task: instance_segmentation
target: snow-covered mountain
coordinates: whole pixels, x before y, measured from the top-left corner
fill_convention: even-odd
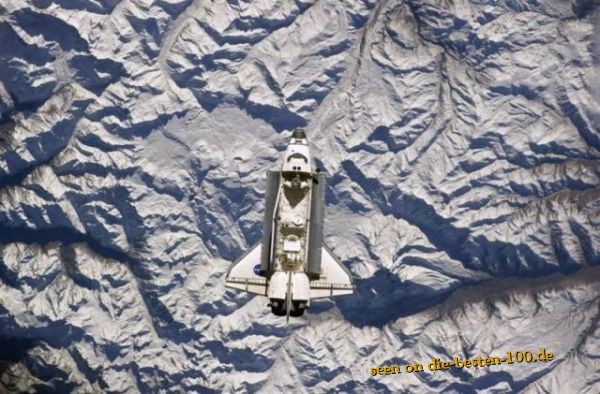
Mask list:
[[[465,392],[600,393],[600,6],[595,0],[280,0],[3,0],[0,4],[0,392],[345,392]],[[293,127],[305,127],[320,165],[328,174],[326,241],[355,276],[355,296],[313,303],[310,312],[286,325],[285,319],[271,315],[265,299],[225,290],[223,277],[231,262],[261,237],[265,171],[276,164]],[[371,367],[504,354],[516,350],[537,352],[543,347],[555,355],[554,361],[371,377]]]

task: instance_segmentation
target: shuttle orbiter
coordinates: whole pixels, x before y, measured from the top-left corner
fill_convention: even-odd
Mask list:
[[[311,299],[353,294],[353,286],[351,274],[323,243],[323,231],[326,177],[324,173],[312,171],[312,160],[305,133],[296,129],[285,152],[280,170],[271,170],[267,172],[267,177],[262,241],[255,245],[231,266],[226,276],[226,286],[269,297],[271,310],[275,315],[301,316],[310,305]]]

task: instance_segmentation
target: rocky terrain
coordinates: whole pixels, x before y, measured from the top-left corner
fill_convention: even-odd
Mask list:
[[[600,6],[595,0],[280,0],[7,0],[0,3],[0,392],[353,392],[600,393]],[[272,315],[264,299],[225,289],[223,277],[230,264],[261,237],[265,170],[275,166],[293,128],[305,128],[320,166],[328,175],[326,241],[354,275],[356,292],[353,296],[313,303],[310,312],[286,325],[285,319]],[[555,354],[554,361],[372,377],[369,368],[491,355],[543,348]]]

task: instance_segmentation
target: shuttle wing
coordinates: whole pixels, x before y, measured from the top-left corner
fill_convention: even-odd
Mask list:
[[[323,246],[321,260],[321,274],[319,279],[311,282],[310,298],[322,298],[335,296],[352,294],[354,289],[350,272],[336,259],[327,247]]]
[[[255,245],[231,266],[226,276],[226,286],[228,287],[246,291],[257,294],[263,295],[267,294],[266,287],[266,279],[259,275],[262,244],[260,242]]]

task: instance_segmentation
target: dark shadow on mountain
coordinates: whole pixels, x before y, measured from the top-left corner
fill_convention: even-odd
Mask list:
[[[577,129],[581,137],[585,140],[587,144],[597,149],[600,149],[600,135],[595,127],[600,126],[590,124],[581,110],[577,106],[575,102],[573,102],[564,88],[560,88],[559,104],[564,114],[566,114]]]
[[[398,121],[390,125],[380,125],[376,127],[371,134],[367,137],[367,141],[353,147],[350,151],[364,150],[371,153],[398,152],[404,149],[415,141],[423,130],[424,132],[428,123],[432,121],[429,119],[417,119],[427,112],[422,109],[408,109]],[[395,135],[391,132],[394,131],[397,133],[411,123],[416,124],[420,121],[419,128],[420,132],[417,132],[415,126],[411,127],[412,132]],[[371,144],[378,141],[382,142],[388,149],[382,149]]]
[[[97,381],[99,376],[102,372],[102,368],[97,367],[94,369],[89,366],[88,361],[84,357],[79,351],[78,349],[74,349],[69,352],[76,366],[78,371],[82,373],[86,378],[88,382],[93,383]],[[118,344],[113,343],[103,346],[103,347],[110,361],[114,361],[114,358],[111,358],[110,351],[106,349],[109,346],[119,346]]]
[[[55,42],[65,51],[75,50],[76,51],[83,51],[87,52],[89,50],[87,42],[81,37],[77,29],[58,18],[48,14],[38,13],[30,9],[24,8],[12,13],[12,17],[16,19],[18,25],[30,35],[33,36],[41,35],[47,41],[51,41]]]
[[[427,309],[443,301],[452,293],[452,289],[438,290],[410,281],[403,281],[384,267],[382,268],[371,277],[366,279],[355,279],[355,292],[352,296],[336,298],[335,302],[345,319],[355,326],[359,327],[370,326],[380,327],[401,317],[410,315]]]
[[[156,193],[169,195],[178,201],[181,202],[186,195],[184,191],[176,184],[162,183],[161,185],[160,179],[157,183],[154,176],[143,171],[140,175],[141,179],[148,188],[154,190]],[[135,172],[135,169],[132,170]]]
[[[32,386],[36,393],[65,393],[72,392],[79,385],[70,379],[69,372],[62,370],[61,368],[45,362],[38,358],[30,357],[25,360],[25,364],[30,372],[45,383],[38,383]]]
[[[109,14],[121,0],[97,0],[93,1],[85,0],[32,0],[33,5],[39,8],[43,9],[47,8],[54,3],[58,4],[61,8],[69,10],[77,10],[88,11],[92,13],[103,14]]]
[[[5,162],[8,168],[8,173],[0,173],[0,189],[11,186],[20,185],[26,177],[30,175],[37,167],[47,164],[59,154],[67,145],[74,132],[74,128],[78,120],[80,115],[90,102],[89,100],[79,100],[73,102],[70,110],[64,113],[63,119],[54,124],[51,129],[36,136],[36,138],[32,138],[25,142],[25,146],[33,157],[32,161],[28,162],[22,159],[20,155],[14,150],[10,150],[1,156]]]
[[[450,384],[444,388],[444,392],[454,393],[469,394],[474,394],[478,392],[469,384],[459,383],[454,382]]]
[[[377,381],[377,379],[367,379],[365,385],[369,388],[371,392],[381,393],[390,392],[390,388],[386,385]],[[360,392],[360,390],[353,390],[356,386],[356,380],[352,380],[339,386],[341,391],[340,392]],[[344,390],[347,386],[349,389],[348,391]]]
[[[367,141],[371,142],[375,140],[384,142],[388,149],[388,150],[393,152],[397,149],[395,140],[391,137],[389,128],[382,125],[375,128],[373,132],[368,136]]]
[[[569,261],[558,256],[559,267],[551,264],[536,253],[527,244],[511,244],[499,241],[491,241],[480,235],[469,240],[466,244],[465,249],[469,251],[470,259],[462,263],[466,267],[472,269],[485,271],[496,276],[538,277],[552,274],[558,271],[565,274],[570,274],[579,270],[580,266],[569,263]]]
[[[181,117],[185,114],[185,110],[181,110],[181,112],[161,114],[152,119],[133,124],[129,123],[123,126],[116,124],[106,125],[106,129],[110,132],[118,135],[124,138],[131,140],[138,138],[146,138],[153,132],[163,127],[172,119],[177,117]],[[113,115],[113,112],[119,113],[124,117],[122,120],[129,118],[129,114],[127,110],[113,107],[111,109],[105,108],[105,112],[103,113],[103,117]]]
[[[25,161],[14,151],[8,151],[2,156],[7,165],[9,172],[8,174],[2,174],[0,177],[0,189],[7,188],[5,187],[20,185],[25,178],[34,170],[39,166],[47,164],[55,155],[47,157],[46,159],[33,165]]]
[[[130,264],[134,262],[134,259],[122,251],[106,247],[102,245],[95,239],[89,235],[80,233],[71,228],[61,228],[57,227],[42,229],[36,229],[20,227],[12,227],[2,223],[3,219],[0,223],[0,244],[20,243],[31,244],[46,245],[53,242],[56,242],[62,245],[70,245],[78,243],[84,243],[94,252],[103,257]]]
[[[44,66],[48,63],[52,62],[54,58],[47,49],[25,43],[16,33],[8,23],[0,22],[0,80],[4,85],[14,104],[14,111],[30,113],[35,111],[39,107],[50,97],[56,85],[55,81],[51,79],[43,83],[39,83],[39,79],[31,78],[31,74],[20,66],[20,62],[15,62],[14,59],[21,59],[24,63],[33,65],[39,67],[38,74],[43,74]]]
[[[581,249],[586,260],[589,265],[600,265],[600,250],[596,250],[594,247],[592,238],[583,226],[574,220],[569,220],[569,226],[574,235],[578,238],[580,243]]]
[[[477,390],[483,390],[488,389],[502,382],[507,382],[510,387],[514,389],[514,381],[512,376],[509,372],[505,371],[491,371],[482,376],[478,378],[474,379],[472,387]]]
[[[0,37],[3,37],[0,41],[0,60],[4,66],[0,70],[2,76],[10,76],[8,72],[9,62],[15,58],[20,58],[31,64],[38,66],[42,66],[49,62],[53,61],[54,57],[45,49],[32,44],[26,44],[7,22],[0,22]],[[11,85],[19,85],[9,78],[3,79],[4,84],[12,82]]]
[[[232,340],[241,340],[253,335],[257,336],[284,338],[289,335],[289,328],[286,326],[275,326],[268,324],[263,324],[258,321],[254,321],[246,330],[242,331],[231,331],[229,334],[229,338]]]
[[[551,264],[536,253],[527,244],[515,244],[499,241],[491,241],[480,235],[472,238],[469,229],[456,227],[452,224],[453,220],[444,218],[436,212],[435,207],[415,196],[405,193],[401,190],[396,188],[389,190],[382,186],[377,179],[365,177],[363,173],[350,161],[343,161],[342,166],[350,178],[359,185],[372,201],[376,204],[383,214],[391,214],[395,217],[402,219],[417,227],[437,249],[445,252],[449,257],[460,262],[467,268],[486,272],[498,276],[510,276],[533,277],[547,275],[559,271],[563,273],[574,273],[580,268],[564,254],[558,254],[559,267]]]
[[[96,122],[100,121],[106,117],[113,116],[121,121],[125,121],[130,115],[129,109],[128,108],[115,105],[113,106],[107,105],[93,112],[88,113],[84,116],[91,121]]]
[[[233,371],[246,371],[254,373],[265,372],[272,366],[275,360],[272,360],[260,354],[258,354],[249,348],[229,348],[219,341],[214,340],[201,343],[205,349],[209,350],[214,357],[218,359],[222,366],[225,366],[231,363]]]
[[[496,95],[515,96],[521,96],[529,100],[536,100],[538,97],[538,93],[530,87],[525,84],[509,84],[507,85],[497,85],[489,87],[490,92],[494,93],[493,97]]]
[[[201,333],[194,330],[175,320],[167,307],[159,299],[162,293],[150,288],[150,285],[142,284],[140,290],[144,301],[152,317],[155,329],[160,337],[167,339],[175,343],[186,343],[199,341],[202,337]]]
[[[266,105],[262,105],[249,102],[239,98],[236,103],[239,107],[243,109],[254,118],[261,119],[270,124],[277,132],[281,132],[284,130],[292,130],[298,128],[305,127],[307,124],[305,119],[291,111],[283,108],[278,108]]]
[[[37,229],[13,228],[0,224],[0,244],[21,243],[45,245],[52,242],[58,242],[61,246],[61,261],[65,268],[66,273],[77,285],[94,290],[99,288],[100,284],[96,281],[88,278],[80,272],[71,250],[70,246],[77,243],[85,243],[95,254],[126,264],[136,277],[141,280],[138,284],[139,290],[149,312],[155,329],[159,335],[176,343],[195,341],[200,339],[199,333],[174,320],[170,312],[159,299],[161,293],[146,283],[152,276],[139,262],[125,252],[104,246],[88,234],[82,234],[73,229],[67,228]],[[20,287],[24,281],[15,276],[0,260],[0,280],[14,288]],[[54,331],[45,331],[44,340],[54,346],[64,347],[62,342],[57,342],[58,338],[47,338]],[[74,340],[63,332],[60,340]],[[51,324],[62,324],[56,321]],[[55,326],[48,326],[50,330]]]
[[[316,89],[312,87],[306,87],[298,90],[288,97],[288,101],[302,101],[313,100],[316,104],[317,107],[329,93],[329,89]]]
[[[289,15],[283,15],[279,17],[266,17],[262,15],[255,16],[247,15],[233,19],[228,26],[224,28],[223,32],[218,31],[213,28],[208,23],[200,22],[199,23],[207,34],[220,46],[228,44],[232,46],[243,44],[247,44],[254,45],[261,41],[275,31],[291,25],[297,18],[309,9],[312,5],[311,3],[295,2],[299,10],[291,12]],[[234,9],[239,8],[238,2],[227,1],[232,4]],[[240,30],[249,34],[239,34]]]
[[[126,73],[122,64],[109,59],[99,59],[90,55],[74,55],[69,61],[70,66],[76,71],[74,79],[87,89],[93,92],[94,94],[99,95],[111,84],[115,82]]]
[[[588,16],[588,15],[592,15],[594,11],[600,7],[600,3],[596,0],[575,0],[572,6],[573,13],[578,17],[576,18],[582,19]]]
[[[2,375],[11,364],[21,362],[26,355],[28,350],[36,346],[36,341],[32,339],[7,336],[0,334],[0,382],[2,379]]]
[[[17,361],[24,356],[27,351],[43,342],[54,348],[65,348],[71,345],[72,343],[81,341],[84,336],[90,339],[81,328],[71,325],[64,320],[52,320],[39,316],[40,324],[23,327],[9,311],[0,304],[0,344],[8,346],[0,349],[11,349],[6,353],[9,361]],[[10,338],[12,345],[7,342]],[[5,356],[0,356],[0,359]]]
[[[219,222],[219,218],[203,205],[195,205],[194,210],[196,211],[197,223],[197,227],[201,234],[204,243],[213,255],[218,256],[226,260],[234,261],[243,254],[243,250],[230,238],[225,235],[229,229],[225,229],[226,223]]]
[[[75,250],[69,245],[60,247],[60,259],[66,273],[74,283],[81,287],[94,291],[98,291],[101,286],[99,282],[82,274],[77,263]]]
[[[452,225],[452,220],[444,218],[436,212],[435,208],[416,196],[405,193],[398,189],[387,191],[377,179],[365,177],[363,173],[357,168],[353,162],[347,160],[342,162],[342,166],[351,179],[356,182],[385,215],[392,214],[395,218],[400,218],[419,228],[432,244],[439,250],[446,252],[451,258],[465,262],[470,261],[470,256],[463,248],[469,236],[469,229],[459,228]]]
[[[83,177],[87,175],[92,175],[103,178],[110,175],[114,176],[117,179],[123,179],[134,174],[136,172],[136,168],[128,168],[122,169],[114,167],[107,167],[102,164],[94,162],[72,161],[61,165],[60,167],[54,168],[54,171],[57,176],[64,176],[71,175],[79,177]],[[36,190],[38,193],[41,189],[40,190]]]
[[[157,0],[156,3],[158,5],[170,15],[174,17],[181,14],[189,5],[193,3],[193,0],[187,0],[184,2],[179,3],[173,2],[169,0]]]

